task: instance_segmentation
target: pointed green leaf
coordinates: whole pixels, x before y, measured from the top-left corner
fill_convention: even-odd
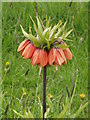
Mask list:
[[[35,46],[40,47],[41,42],[40,41],[40,40],[31,34],[29,34],[29,38],[33,43]]]
[[[88,102],[86,103],[82,106],[82,107],[78,109],[76,113],[73,115],[72,114],[72,118],[74,118],[78,117],[79,114],[83,111],[86,106],[88,106]]]
[[[50,49],[50,44],[47,40],[47,47],[49,51]]]
[[[23,33],[26,38],[29,38],[29,34],[28,33],[24,31],[23,27],[20,25],[21,28]]]
[[[50,27],[45,29],[43,32],[43,36],[45,36],[47,32],[49,32],[51,28],[51,25]]]
[[[66,38],[62,39],[68,41],[74,41]]]
[[[34,118],[34,117],[30,110],[28,108],[28,118]]]
[[[67,36],[74,30],[72,28],[70,31],[66,32],[61,36],[63,40],[64,39],[68,37]]]
[[[36,17],[37,19],[38,29],[41,34],[42,32],[42,27],[38,17]]]
[[[46,28],[48,28],[50,23],[51,18],[49,16],[49,20],[46,15]]]
[[[39,17],[35,17],[37,18],[38,29],[34,21],[30,15],[30,17],[33,23],[34,27],[34,28],[40,39],[41,41],[42,39],[42,27],[38,18]]]
[[[50,110],[50,109],[49,107],[45,113],[45,118],[47,118],[49,114]]]
[[[34,27],[34,28],[36,32],[36,34],[38,30],[36,25],[34,21],[30,15],[31,22],[32,20]]]
[[[38,117],[42,118],[43,116],[43,108],[42,104],[40,100],[40,99],[39,95],[38,98],[39,104],[41,108],[40,116]]]
[[[62,27],[57,30],[59,31],[55,34],[55,38],[58,38],[64,30],[67,23],[67,20]]]
[[[49,38],[50,38],[54,35],[52,34],[55,34],[56,30],[59,28],[62,23],[60,20],[59,23],[53,27],[51,31],[50,30],[50,34]]]
[[[69,100],[68,100],[64,107],[64,108],[60,114],[59,114],[58,118],[65,118],[66,117],[66,113],[69,107]]]
[[[20,117],[24,118],[24,116],[16,111],[17,110],[14,110],[12,111]]]
[[[67,45],[61,44],[57,44],[56,47],[59,47],[63,50],[67,48],[69,48],[69,46]]]
[[[45,29],[45,27],[43,23],[43,22],[39,16],[39,19],[43,28]]]
[[[47,96],[47,101],[50,109],[53,113],[53,104],[50,98],[48,97]]]
[[[32,34],[31,27],[29,23],[29,33]]]

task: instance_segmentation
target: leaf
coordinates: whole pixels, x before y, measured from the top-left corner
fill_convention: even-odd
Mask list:
[[[53,104],[50,98],[48,97],[47,96],[47,100],[49,107],[53,113]]]
[[[23,27],[20,25],[21,28],[23,33],[26,38],[29,38],[29,34],[28,33],[24,31]]]
[[[39,38],[37,38],[31,34],[29,34],[29,38],[33,43],[35,46],[40,47],[40,43],[42,43],[37,39]]]
[[[38,29],[40,33],[41,35],[42,33],[42,27],[40,22],[38,18],[39,17],[35,17],[37,18]]]
[[[66,38],[65,38],[62,40],[69,41],[74,41]]]
[[[25,111],[24,118],[34,118],[34,117],[30,110],[28,108],[28,112]]]
[[[29,24],[29,33],[32,34],[31,27]]]
[[[42,35],[43,39],[43,43],[47,43],[47,40],[46,39],[48,38],[50,29],[52,28],[50,27],[48,28],[47,28],[43,31]]]
[[[38,16],[40,21],[43,28],[45,29],[45,27],[40,17]]]
[[[33,42],[35,46],[39,47],[40,46],[40,42],[36,37],[31,34],[27,34],[24,30],[22,26],[20,25],[23,33],[25,37],[29,39]]]
[[[54,35],[52,34],[56,34],[55,33],[58,28],[62,23],[63,22],[59,21],[60,22],[51,29],[49,38],[50,38]]]
[[[67,20],[62,27],[57,30],[59,31],[55,34],[55,38],[58,38],[64,30],[67,23]]]
[[[49,33],[50,28],[51,30],[51,25],[50,27],[45,29],[43,32],[43,36],[45,36],[48,31]]]
[[[48,28],[50,23],[51,18],[49,16],[49,20],[46,15],[46,28]]]
[[[47,40],[47,47],[49,51],[50,48],[50,44]]]
[[[58,118],[65,118],[67,110],[68,110],[69,105],[69,101],[68,99],[67,104],[65,104],[63,111],[59,114]]]
[[[85,103],[82,107],[78,109],[76,113],[74,115],[73,114],[71,118],[76,118],[84,109],[88,104],[88,103],[89,102]]]
[[[61,36],[63,40],[64,39],[74,30],[72,28],[71,30],[65,33]]]
[[[45,118],[47,118],[49,114],[50,110],[50,109],[49,107],[45,113]]]
[[[58,47],[59,47],[63,50],[67,48],[69,48],[69,46],[67,45],[62,44],[59,44],[55,46]]]
[[[44,117],[43,116],[43,107],[40,100],[40,99],[39,95],[38,98],[39,104],[41,108],[40,118]]]
[[[38,30],[37,27],[34,21],[30,15],[31,22],[32,20],[34,27],[34,28],[37,34]]]
[[[30,17],[33,23],[34,27],[34,28],[40,39],[41,41],[42,39],[42,27],[38,18],[39,17],[35,17],[37,18],[38,29],[34,21],[30,15]]]
[[[24,118],[24,116],[16,111],[17,110],[13,110],[15,114],[16,114],[20,117]]]

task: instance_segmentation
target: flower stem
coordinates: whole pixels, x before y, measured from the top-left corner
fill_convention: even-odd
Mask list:
[[[44,115],[46,111],[46,65],[43,69],[43,120],[44,120]]]

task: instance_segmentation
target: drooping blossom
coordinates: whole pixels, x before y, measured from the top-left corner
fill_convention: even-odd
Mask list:
[[[26,39],[28,40],[24,40],[23,43],[22,41],[17,50],[17,52],[21,51],[21,58],[22,56],[26,59],[30,58],[29,59],[33,56],[33,54],[36,49],[37,48],[33,45],[34,44],[29,41],[31,40]]]
[[[49,21],[45,21],[48,22],[46,23],[46,27],[43,31],[43,29],[38,17],[36,17],[37,19],[38,29],[35,23],[31,17],[31,19],[34,25],[34,28],[36,32],[38,37],[33,36],[30,32],[30,34],[26,33],[22,27],[21,25],[21,28],[24,35],[27,39],[20,43],[19,48],[18,46],[17,52],[21,51],[21,57],[24,57],[24,59],[30,59],[33,66],[38,65],[43,67],[49,65],[51,66],[52,64],[55,65],[64,65],[65,61],[67,64],[67,60],[65,59],[72,60],[73,55],[72,54],[68,47],[67,49],[67,44],[63,41],[63,37],[60,37],[59,34],[61,34],[60,28],[59,28],[62,23],[61,22],[61,21],[51,29],[51,25],[50,27],[48,26],[47,28],[47,23],[49,24]],[[60,44],[64,45],[65,49],[62,49],[62,47],[58,47],[57,45]],[[65,27],[66,23],[65,21],[65,23],[62,27],[62,28]],[[64,37],[64,39],[66,35],[67,37],[67,33]],[[56,31],[58,28],[58,32]],[[69,31],[69,32],[70,33],[72,30]],[[61,42],[60,40],[61,38]],[[56,39],[56,43],[55,41]]]
[[[39,49],[35,50],[35,51],[32,57],[31,62],[33,66],[37,64],[39,64],[44,67],[45,66],[47,65],[48,61],[48,59],[47,52],[43,50]]]
[[[72,60],[73,56],[70,50],[68,49],[70,48],[67,48],[63,50],[66,58],[69,60]],[[67,45],[64,41],[60,43],[63,43],[61,44]]]

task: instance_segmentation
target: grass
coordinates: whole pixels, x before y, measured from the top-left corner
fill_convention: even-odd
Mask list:
[[[8,60],[10,62],[10,66],[2,85],[2,117],[12,118],[16,118],[18,117],[13,111],[13,109],[21,113],[22,113],[21,106],[22,106],[22,102],[21,98],[25,90],[26,94],[25,101],[26,111],[29,107],[34,116],[38,117],[40,113],[40,111],[39,113],[40,108],[37,97],[39,94],[41,102],[42,100],[42,72],[40,77],[39,75],[39,69],[37,66],[33,67],[30,63],[30,60],[25,60],[21,58],[19,53],[17,53],[17,48],[20,43],[20,42],[24,40],[24,37],[20,28],[20,24],[22,25],[24,29],[28,32],[28,28],[29,24],[31,25],[33,30],[32,22],[30,20],[29,15],[31,15],[35,20],[36,12],[36,3],[2,3],[2,66],[3,64],[2,71],[2,76],[3,78],[5,72],[4,67],[5,69],[5,64]],[[67,85],[70,92],[71,92],[74,81],[75,83],[76,77],[76,71],[78,68],[78,77],[77,86],[75,94],[71,111],[71,113],[75,113],[75,111],[79,108],[81,103],[80,94],[83,93],[85,94],[85,98],[83,102],[84,105],[88,99],[88,46],[87,42],[88,38],[88,3],[72,3],[70,10],[67,28],[68,29],[72,28],[72,16],[74,16],[74,19],[73,24],[75,29],[69,37],[73,40],[72,42],[68,42],[68,43],[71,47],[70,48],[74,56],[72,61],[68,61],[67,63],[68,64],[63,67],[59,67],[54,79],[53,80],[53,76],[55,72],[55,67],[53,66],[47,68],[47,97],[49,93],[50,94],[53,94],[53,103],[54,107],[53,109],[54,113],[58,113],[60,112],[59,101],[60,98],[63,94],[62,102],[64,103],[67,95],[66,88]],[[37,3],[37,11],[42,20],[44,20],[46,16],[51,16],[54,25],[56,23],[61,19],[63,23],[66,20],[69,3]],[[78,115],[79,118],[87,118],[88,116],[88,108],[86,108],[83,112]],[[30,68],[30,69],[29,73],[25,76],[25,74],[28,68]],[[6,106],[8,106],[8,104],[11,104],[11,108]],[[51,111],[50,117],[54,117],[53,116]],[[35,34],[34,30],[32,34]],[[6,115],[5,116],[5,111],[6,111]],[[47,102],[47,106],[48,108],[48,104]]]

